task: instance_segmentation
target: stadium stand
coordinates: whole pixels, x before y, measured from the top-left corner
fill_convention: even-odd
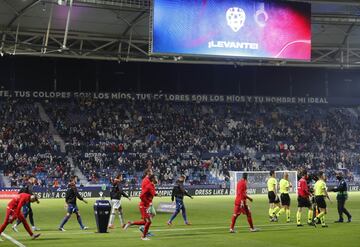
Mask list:
[[[328,106],[270,105],[233,105],[200,103],[138,102],[126,101],[94,100],[87,99],[69,102],[48,102],[45,108],[55,124],[59,132],[65,139],[67,153],[73,156],[76,163],[91,183],[105,183],[117,171],[125,172],[129,181],[137,183],[142,172],[149,162],[153,165],[163,184],[172,183],[177,174],[182,173],[188,176],[190,183],[197,184],[223,183],[228,179],[228,170],[267,170],[273,167],[296,170],[303,166],[310,170],[325,169],[332,179],[335,170],[342,169],[352,179],[355,165],[359,162],[359,146],[357,142],[360,130],[356,122],[358,109]]]
[[[52,136],[49,132],[49,126],[47,122],[40,120],[39,113],[32,100],[16,99],[0,99],[0,158],[4,175],[10,177],[10,182],[13,187],[21,184],[22,175],[27,174],[35,175],[40,183],[44,185],[52,183],[54,179],[59,179],[60,182],[68,179],[70,172],[70,167],[67,163],[67,159],[63,157],[59,150],[59,146],[54,140]]]
[[[153,166],[161,184],[172,184],[178,174],[185,174],[190,184],[218,184],[226,186],[230,170],[268,170],[276,167],[281,170],[295,170],[305,167],[309,170],[325,170],[329,176],[329,181],[334,180],[335,169],[344,171],[349,181],[353,181],[360,160],[359,145],[360,128],[357,124],[359,109],[333,106],[258,104],[222,104],[200,103],[158,102],[122,101],[86,99],[74,100],[48,100],[40,102],[60,135],[64,139],[66,153],[61,153],[59,147],[49,132],[49,124],[40,120],[39,111],[32,100],[9,99],[0,101],[1,121],[1,136],[0,151],[4,174],[11,179],[11,185],[17,185],[24,174],[34,174],[43,186],[57,186],[65,183],[74,172],[69,156],[85,176],[89,184],[106,184],[118,172],[123,172],[129,184],[135,185],[139,183],[143,170],[149,165]]]

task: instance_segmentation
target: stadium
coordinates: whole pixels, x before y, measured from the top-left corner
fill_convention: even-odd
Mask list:
[[[261,247],[308,246],[359,246],[360,210],[360,2],[356,0],[60,0],[0,0],[0,246],[167,246],[175,247],[187,245],[221,247],[233,245]]]

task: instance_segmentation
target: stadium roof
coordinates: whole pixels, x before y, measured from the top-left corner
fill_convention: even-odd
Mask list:
[[[239,59],[230,58],[172,57],[149,56],[149,24],[151,4],[151,0],[0,0],[0,54],[22,55],[52,57],[59,57],[124,61],[135,61],[181,63],[196,63],[277,66],[300,66],[346,68],[360,67],[360,0],[325,0],[301,1],[312,3],[312,26],[313,38],[312,63],[301,62]]]

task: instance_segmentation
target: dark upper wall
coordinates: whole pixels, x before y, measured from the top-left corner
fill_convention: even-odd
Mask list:
[[[14,57],[6,56],[0,58],[0,85],[7,89],[20,90],[54,90],[54,79],[56,78],[58,91],[97,91],[122,91],[151,92],[182,93],[227,94],[260,95],[289,96],[292,92],[292,96],[326,96],[326,81],[328,81],[328,96],[349,97],[360,97],[360,70],[338,70],[318,68],[255,67],[243,67],[208,65],[155,64],[151,63],[123,63],[83,60],[55,59],[32,57]]]

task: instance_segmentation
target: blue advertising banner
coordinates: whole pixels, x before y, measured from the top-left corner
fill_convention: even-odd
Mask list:
[[[206,186],[193,186],[186,188],[191,195],[198,196],[223,195],[229,195],[231,189],[227,188],[222,188],[216,185],[208,185]],[[40,199],[53,198],[65,198],[66,192],[66,187],[58,188],[50,188],[35,186],[34,188],[34,192]],[[110,197],[110,187],[107,187],[104,191],[101,187],[97,186],[95,187],[79,187],[78,191],[81,196],[85,198],[95,198]],[[12,198],[12,195],[17,194],[20,188],[10,188],[0,188],[0,199],[7,199]],[[162,196],[171,196],[173,187],[171,186],[162,186],[156,188],[157,193]],[[125,187],[123,191],[131,197],[140,197],[141,188],[136,187],[134,188],[129,188]]]

